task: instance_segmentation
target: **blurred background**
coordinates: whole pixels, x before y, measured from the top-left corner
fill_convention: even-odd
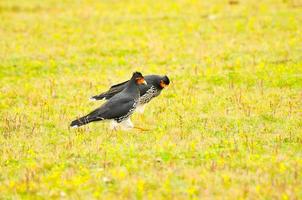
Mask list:
[[[164,1],[102,0],[0,0],[0,7],[0,182],[0,198],[139,198],[172,199],[193,198],[255,198],[298,199],[302,197],[301,123],[302,55],[302,0],[212,0],[208,1],[190,0]],[[68,130],[68,125],[72,119],[100,105],[86,100],[91,96],[107,89],[110,85],[130,78],[133,71],[140,71],[144,74],[167,74],[172,82],[168,89],[148,106],[144,116],[133,115],[133,123],[152,130],[146,133],[132,132],[109,133],[106,123],[93,124],[77,131]]]

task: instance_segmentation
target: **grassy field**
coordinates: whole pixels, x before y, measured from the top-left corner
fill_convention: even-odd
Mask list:
[[[265,0],[261,1],[247,0],[232,1],[224,0],[198,1],[116,1],[80,0],[76,1],[34,0],[0,0],[0,199],[201,199],[302,199],[302,2],[298,0]],[[110,132],[108,123],[93,123],[76,131],[68,127],[71,120],[86,113],[99,106],[103,102],[88,102],[89,97],[107,89],[110,85],[130,78],[133,71],[140,71],[144,74],[168,74],[172,84],[147,106],[144,115],[133,114],[133,124],[151,130],[143,132],[136,130]]]

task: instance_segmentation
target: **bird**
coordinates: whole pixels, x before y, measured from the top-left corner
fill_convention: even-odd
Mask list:
[[[92,122],[107,120],[111,120],[111,124],[110,129],[116,129],[120,124],[123,129],[130,129],[134,127],[130,119],[130,117],[133,113],[137,107],[140,95],[139,85],[147,84],[145,80],[143,75],[139,72],[134,72],[131,78],[126,86],[117,94],[111,98],[98,108],[87,115],[75,120],[71,122],[70,126],[74,128],[82,126]]]
[[[136,111],[140,113],[143,113],[146,105],[148,103],[154,98],[160,95],[161,91],[165,88],[170,84],[170,81],[167,75],[162,76],[158,75],[146,75],[144,77],[147,83],[147,85],[139,85],[140,98],[139,99],[138,105]],[[129,84],[129,80],[121,83],[111,86],[109,90],[98,95],[94,96],[93,95],[90,99],[91,101],[104,100],[109,100],[124,89]]]

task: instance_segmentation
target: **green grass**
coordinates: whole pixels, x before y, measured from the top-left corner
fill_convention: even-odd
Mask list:
[[[51,198],[92,199],[201,199],[302,199],[302,36],[302,8],[298,1],[272,0],[239,0],[239,4],[229,4],[227,0],[197,1],[110,1],[86,0],[80,1],[0,0],[0,199],[47,199]],[[134,124],[151,130],[144,133],[136,130],[111,132],[106,123],[93,123],[79,130],[70,130],[68,126],[71,120],[92,110],[102,104],[88,101],[89,97],[107,89],[110,85],[130,78],[132,72],[137,70],[145,74],[167,74],[172,81],[171,85],[147,106],[144,115],[134,114],[132,118]]]

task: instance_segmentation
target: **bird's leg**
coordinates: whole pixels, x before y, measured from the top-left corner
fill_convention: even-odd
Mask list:
[[[131,118],[127,118],[127,119],[123,121],[120,123],[123,130],[128,130],[133,128],[134,126],[130,119]]]
[[[145,108],[145,104],[140,104],[142,105],[138,105],[136,109],[137,112],[141,114],[143,113]]]
[[[111,120],[110,127],[111,130],[116,131],[117,131],[118,124],[116,120]]]
[[[120,123],[123,130],[128,130],[133,128],[138,129],[142,131],[148,131],[148,129],[145,129],[140,127],[134,126],[130,119],[131,118],[129,118],[125,120]]]
[[[138,105],[138,107],[136,109],[139,114],[141,114],[139,116],[140,120],[145,121],[145,115],[144,117],[143,113],[145,109],[146,104],[142,104]]]

